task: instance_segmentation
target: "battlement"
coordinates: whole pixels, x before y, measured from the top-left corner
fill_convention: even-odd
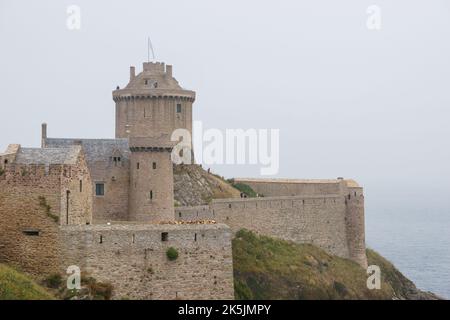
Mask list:
[[[13,180],[19,177],[22,181],[27,179],[35,179],[52,176],[71,177],[73,165],[68,165],[52,164],[48,165],[40,164],[9,164],[5,166],[4,173],[6,180]]]
[[[165,74],[166,71],[165,64],[164,62],[144,62],[143,65],[143,71],[155,74]]]

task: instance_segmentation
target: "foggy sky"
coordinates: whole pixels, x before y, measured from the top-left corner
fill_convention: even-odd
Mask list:
[[[1,104],[0,149],[4,150],[9,143],[19,143],[25,146],[40,146],[40,122],[47,122],[49,137],[114,138],[114,104],[111,93],[117,85],[123,86],[128,82],[129,66],[135,65],[139,73],[147,56],[147,36],[151,36],[157,60],[174,65],[174,75],[182,86],[197,91],[197,99],[194,105],[194,120],[202,120],[204,128],[280,128],[280,177],[303,178],[353,178],[365,187],[368,217],[378,211],[398,208],[411,213],[430,214],[450,208],[450,152],[449,147],[450,121],[450,4],[446,0],[400,1],[331,0],[325,1],[120,1],[34,1],[0,0],[0,70]],[[217,166],[212,169],[227,177],[259,175],[259,166]],[[366,29],[367,7],[374,4],[382,9],[382,25],[379,31]],[[81,30],[71,31],[66,26],[66,7],[73,4],[81,7]]]

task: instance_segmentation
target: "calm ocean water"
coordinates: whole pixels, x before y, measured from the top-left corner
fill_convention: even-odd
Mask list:
[[[422,210],[403,212],[399,210],[366,210],[366,236],[367,246],[377,251],[393,263],[403,274],[414,282],[418,288],[427,291],[431,291],[446,299],[450,299],[450,212],[439,212],[435,211],[429,212]]]

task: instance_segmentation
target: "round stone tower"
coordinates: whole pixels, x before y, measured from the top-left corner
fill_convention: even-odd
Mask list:
[[[146,137],[138,138],[133,137],[129,138],[130,156],[130,175],[129,198],[129,220],[134,221],[157,222],[166,222],[174,220],[174,201],[173,178],[173,166],[171,158],[171,154],[173,143],[167,143],[165,136],[158,138],[150,138]]]
[[[143,137],[159,137],[164,134],[170,142],[171,133],[176,129],[181,128],[187,129],[192,134],[192,105],[195,99],[195,92],[183,89],[172,75],[172,66],[157,62],[143,63],[143,71],[137,75],[135,73],[135,67],[130,67],[130,80],[125,88],[113,91],[113,99],[116,104],[116,138]]]

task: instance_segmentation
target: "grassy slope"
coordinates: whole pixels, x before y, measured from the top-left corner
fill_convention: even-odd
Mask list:
[[[55,299],[52,295],[27,276],[7,266],[0,264],[0,300],[46,300]]]
[[[380,266],[382,273],[382,286],[380,290],[369,290],[366,286],[367,276],[365,270],[352,261],[329,255],[324,251],[312,245],[304,244],[296,244],[289,242],[256,235],[246,230],[240,230],[233,241],[233,250],[235,285],[235,295],[237,299],[378,299],[411,298],[408,293],[415,291],[419,292],[411,281],[407,279],[390,263],[372,250],[368,250],[369,265],[374,264]]]

